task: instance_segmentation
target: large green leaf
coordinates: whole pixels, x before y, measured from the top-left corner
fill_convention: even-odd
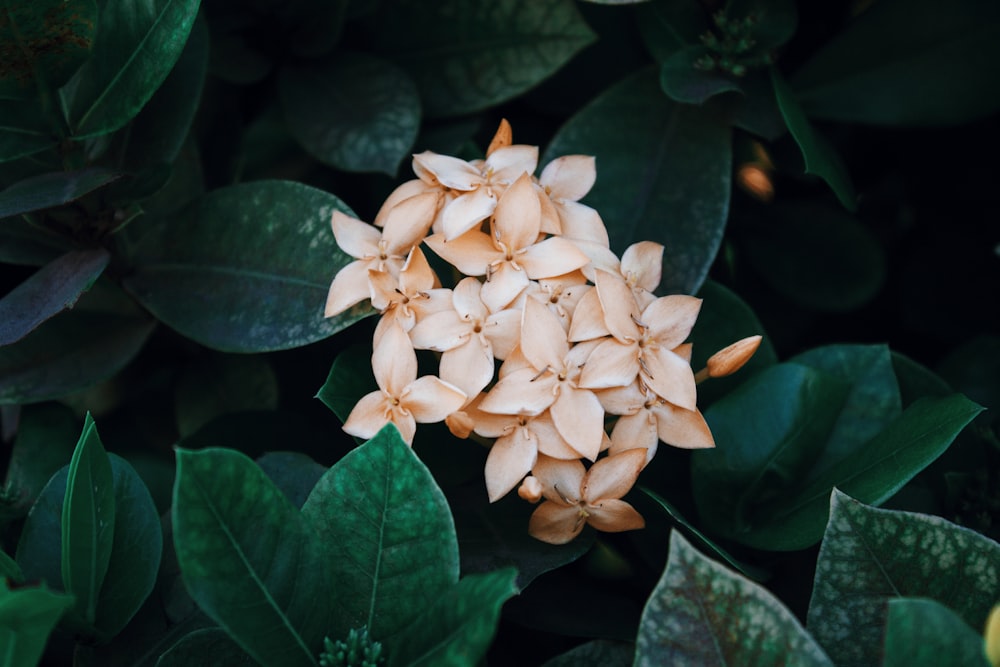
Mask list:
[[[199,451],[177,450],[178,468],[172,513],[175,547],[185,586],[202,610],[218,623],[248,653],[264,665],[315,665],[324,634],[329,632],[330,607],[339,606],[328,587],[330,582],[324,562],[331,556],[316,549],[317,541],[311,539],[301,514],[248,457],[232,450],[212,448]]]
[[[83,429],[69,466],[61,522],[61,567],[63,588],[76,597],[75,608],[88,624],[93,625],[97,616],[98,599],[111,557],[115,531],[115,492],[110,460],[102,444],[92,417],[87,413]]]
[[[53,172],[31,177],[16,183],[0,192],[0,218],[8,217],[62,205],[80,198],[87,194],[112,182],[120,177],[120,173],[101,167],[89,167],[82,170],[73,172]],[[9,221],[0,224],[6,225]]]
[[[285,181],[260,181],[218,189],[196,200],[144,237],[134,254],[135,272],[125,280],[125,286],[141,303],[169,326],[203,344],[222,351],[259,352],[297,347],[328,337],[368,313],[362,306],[335,318],[323,319],[323,309],[330,283],[337,271],[353,259],[338,249],[329,225],[334,210],[354,215],[336,196],[301,184]]]
[[[598,210],[608,228],[612,250],[620,254],[629,245],[646,239],[666,245],[660,293],[694,293],[700,287],[719,249],[728,213],[731,175],[730,128],[697,108],[671,102],[660,91],[655,68],[646,68],[612,87],[568,120],[547,147],[542,163],[567,154],[590,154],[597,158],[597,182],[583,201]]]
[[[374,22],[374,50],[394,60],[410,74],[416,82],[425,112],[430,116],[456,116],[492,107],[526,91],[551,75],[581,49],[593,41],[594,35],[570,0],[497,0],[487,3],[473,3],[455,0],[427,3],[420,0],[399,0],[383,4]]]
[[[482,660],[496,632],[502,604],[519,591],[514,583],[518,573],[511,567],[491,572],[465,576],[454,586],[432,601],[422,615],[388,642],[386,647],[390,666],[462,667],[477,664]]]
[[[103,247],[90,250],[72,251],[49,263],[11,291],[0,300],[0,346],[11,344],[23,338],[45,321],[67,308],[72,308],[83,291],[89,288],[102,272],[110,260],[110,255]]]
[[[34,96],[40,87],[46,94],[66,81],[88,56],[97,26],[97,6],[95,0],[4,0],[0,5],[0,62],[4,63],[0,71],[0,99],[21,99]]]
[[[1000,75],[1000,5],[990,0],[956,0],[945,4],[928,0],[881,0],[871,5],[795,73],[791,82],[806,112],[813,117],[846,122],[914,126],[963,123],[995,112],[1000,106],[1000,90],[995,84]]]
[[[156,325],[130,299],[114,286],[98,281],[79,301],[73,309],[61,313],[45,322],[23,339],[11,345],[0,347],[0,404],[17,404],[30,403],[56,398],[87,387],[114,374],[136,355]]]
[[[221,628],[206,628],[193,631],[182,638],[160,656],[156,663],[156,667],[187,667],[193,664],[211,665],[215,667],[229,667],[252,666],[260,664],[247,654]]]
[[[983,638],[958,616],[946,607],[931,599],[911,598],[894,598],[889,600],[882,667],[990,667],[983,650]]]
[[[771,68],[771,78],[778,106],[792,136],[801,150],[805,163],[805,172],[821,178],[828,184],[843,206],[853,212],[857,207],[856,195],[849,175],[843,163],[833,147],[823,136],[812,127],[795,94],[780,72],[775,68]]]
[[[38,664],[50,634],[61,617],[73,604],[72,596],[52,592],[44,585],[11,590],[6,580],[0,576],[0,645],[3,649],[3,666],[8,667],[29,667]]]
[[[858,667],[879,664],[889,599],[901,597],[928,597],[950,608],[974,628],[981,628],[992,606],[1000,596],[1000,545],[979,534],[938,517],[872,508],[835,489],[830,498],[830,517],[820,550],[807,621],[808,628],[840,667]]]
[[[839,208],[813,200],[803,201],[779,201],[771,206],[767,217],[751,227],[742,239],[748,262],[774,290],[797,304],[810,309],[829,312],[843,312],[859,308],[872,300],[882,288],[887,272],[885,251],[872,231],[853,216]]]
[[[198,11],[199,0],[107,0],[100,5],[99,30],[94,41],[92,57],[61,90],[70,129],[77,139],[112,132],[124,125],[138,113],[167,77],[182,52]]]
[[[391,423],[368,442],[345,456],[319,480],[301,511],[331,568],[337,596],[336,615],[326,632],[332,637],[346,637],[350,629],[366,626],[373,637],[384,642],[403,629],[458,581],[459,565],[455,528],[445,499],[427,469],[403,441]]]
[[[420,123],[420,99],[415,85],[405,71],[390,62],[362,53],[338,53],[324,61],[282,68],[279,79],[279,92],[285,119],[291,133],[308,153],[322,162],[346,171],[379,172],[394,176],[401,162],[411,151]]]
[[[646,604],[637,636],[635,666],[659,665],[703,667],[737,665],[754,666],[789,665],[832,667],[833,663],[790,611],[768,591],[700,554],[678,532],[672,531],[670,539],[670,556],[662,576]]]

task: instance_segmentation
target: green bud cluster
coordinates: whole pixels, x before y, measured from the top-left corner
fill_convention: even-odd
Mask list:
[[[701,42],[709,52],[695,61],[695,68],[704,71],[717,70],[738,77],[744,76],[749,70],[772,64],[774,60],[771,52],[755,53],[756,41],[753,36],[757,23],[757,18],[753,15],[740,18],[728,18],[724,11],[718,11],[713,16],[714,30],[710,30],[701,35]]]
[[[320,655],[320,667],[379,667],[385,664],[385,660],[381,643],[371,639],[366,627],[350,630],[346,641],[332,641],[328,638],[324,638],[324,650]]]

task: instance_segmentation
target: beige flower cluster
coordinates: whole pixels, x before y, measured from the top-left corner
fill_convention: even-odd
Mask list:
[[[536,179],[538,147],[512,144],[509,124],[503,121],[484,159],[471,162],[429,152],[414,155],[413,167],[418,178],[402,184],[389,196],[371,225],[336,212],[331,222],[338,245],[356,260],[336,273],[324,311],[329,318],[367,299],[382,315],[375,332],[372,366],[379,389],[361,398],[343,428],[356,437],[371,438],[390,420],[410,444],[418,423],[445,421],[455,435],[493,439],[484,472],[491,503],[520,485],[519,496],[533,502],[544,499],[530,519],[529,534],[556,545],[572,540],[587,523],[604,532],[642,528],[645,520],[623,499],[661,442],[681,448],[714,447],[712,435],[696,404],[696,377],[690,365],[691,345],[687,339],[698,315],[701,299],[682,295],[654,296],[661,277],[663,246],[652,242],[634,243],[619,258],[609,249],[608,234],[597,211],[578,202],[596,182],[594,158],[568,155],[550,162]],[[721,351],[698,378],[728,374],[743,364],[759,344],[759,335]],[[452,288],[443,288],[421,248],[421,242],[463,275]],[[416,348],[440,352],[439,376],[417,376]]]

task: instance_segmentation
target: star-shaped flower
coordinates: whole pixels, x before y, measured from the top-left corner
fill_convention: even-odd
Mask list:
[[[645,527],[644,518],[629,504],[621,499],[633,486],[647,458],[643,449],[630,449],[601,459],[586,470],[580,460],[566,461],[540,456],[532,471],[534,477],[541,482],[543,495],[546,500],[533,513],[529,522],[529,534],[542,541],[554,544],[565,544],[579,535],[586,523],[603,532],[620,532]]]
[[[362,397],[350,414],[343,427],[344,431],[359,438],[372,438],[388,422],[394,422],[406,444],[412,444],[417,422],[428,423],[441,421],[464,405],[467,396],[460,389],[434,376],[417,377],[417,359],[408,336],[397,322],[392,321],[375,345],[372,358],[373,373],[379,389]]]
[[[580,199],[589,192],[596,180],[595,158],[591,156],[571,155],[558,158],[546,165],[538,179],[538,186],[542,200],[543,228],[557,230],[560,235],[570,239],[592,242],[607,248],[609,241],[607,230],[597,211],[590,207],[579,203]],[[546,220],[555,217],[554,221]]]

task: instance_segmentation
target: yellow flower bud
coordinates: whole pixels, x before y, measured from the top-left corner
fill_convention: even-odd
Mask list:
[[[707,362],[708,377],[717,378],[726,376],[735,372],[745,365],[757,350],[762,339],[761,335],[755,335],[738,341],[730,345],[711,356]]]

